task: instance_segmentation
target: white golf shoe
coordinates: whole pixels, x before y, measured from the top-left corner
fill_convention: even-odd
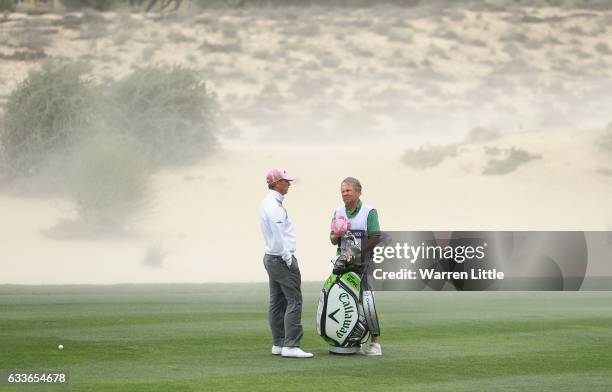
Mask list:
[[[378,343],[370,343],[362,346],[361,351],[362,354],[370,356],[378,356],[382,355],[382,349],[380,344]]]
[[[282,357],[289,358],[312,358],[313,354],[312,353],[304,352],[301,348],[297,347],[283,347],[281,353]]]
[[[272,355],[281,355],[283,347],[279,346],[273,345],[271,351]]]

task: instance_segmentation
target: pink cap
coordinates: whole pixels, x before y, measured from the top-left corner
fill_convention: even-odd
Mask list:
[[[266,180],[268,184],[271,184],[276,182],[282,179],[289,181],[291,181],[295,180],[295,177],[288,174],[286,170],[279,168],[274,168],[269,171],[266,176]]]

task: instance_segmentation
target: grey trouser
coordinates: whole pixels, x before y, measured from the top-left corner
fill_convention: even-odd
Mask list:
[[[302,304],[301,283],[301,276],[298,264],[297,259],[293,256],[291,267],[287,266],[280,256],[276,256],[265,254],[263,261],[269,277],[270,298],[269,311],[269,321],[275,346],[290,347],[299,347],[301,339],[303,335],[303,329],[301,323]]]

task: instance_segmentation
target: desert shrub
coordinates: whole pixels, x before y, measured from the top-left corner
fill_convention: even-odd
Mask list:
[[[458,147],[455,143],[451,145],[440,145],[422,146],[417,149],[410,149],[406,150],[402,157],[402,161],[407,165],[413,168],[420,169],[424,169],[437,166],[444,160],[450,157],[454,157],[458,155]]]
[[[601,167],[597,169],[597,172],[600,174],[608,176],[612,176],[612,169],[603,167]]]
[[[9,55],[0,52],[0,59],[6,60],[21,61],[36,61],[48,57],[44,51],[18,50]]]
[[[150,62],[155,54],[156,52],[159,48],[158,46],[151,46],[144,48],[142,51],[142,59],[146,62]]]
[[[0,0],[0,12],[14,12],[15,10],[15,1],[13,0]]]
[[[217,43],[211,43],[205,40],[198,48],[208,53],[225,53],[242,52],[242,44],[240,40],[236,39],[232,39],[223,42]]]
[[[259,49],[261,50],[257,50],[253,53],[253,57],[256,59],[260,60],[271,61],[273,57],[270,51],[269,51],[265,49]]]
[[[317,56],[320,63],[323,67],[330,68],[338,68],[340,65],[342,61],[332,53],[328,52],[324,52],[322,53],[321,53]]]
[[[83,6],[88,7],[90,7],[98,11],[107,11],[113,8],[116,2],[117,4],[118,2],[114,0],[81,0],[80,2]]]
[[[609,152],[612,152],[612,123],[611,123],[607,125],[606,131],[601,139],[601,147]]]
[[[484,149],[484,151],[486,155],[495,156],[499,156],[502,152],[502,150],[501,149],[497,147],[493,147],[485,146]]]
[[[160,164],[185,163],[202,158],[215,147],[216,139],[214,135],[215,121],[217,114],[216,97],[208,91],[204,82],[196,71],[175,67],[171,68],[158,66],[139,69],[111,86],[110,101],[113,105],[111,125],[115,132],[132,137],[154,161]]]
[[[114,45],[118,46],[122,46],[126,44],[131,38],[131,34],[125,31],[122,31],[117,34],[113,37],[113,41]]]
[[[114,135],[97,135],[89,138],[76,145],[72,155],[72,170],[67,181],[68,190],[76,205],[79,219],[83,222],[92,225],[105,227],[122,226],[150,206],[151,201],[149,183],[150,166],[147,158],[136,142],[128,138]]]
[[[64,149],[84,132],[91,122],[93,116],[94,96],[90,85],[83,77],[84,68],[77,64],[68,64],[48,63],[40,71],[31,73],[9,96],[5,108],[4,123],[0,135],[0,141],[8,168],[16,174],[30,172],[38,167],[45,158]]]
[[[612,55],[612,50],[607,43],[598,43],[595,47],[596,51],[601,54],[604,55]]]
[[[503,151],[504,157],[503,159],[493,159],[489,160],[486,166],[483,170],[483,175],[503,175],[512,172],[519,166],[532,160],[540,159],[543,157],[538,154],[531,154],[527,151],[522,149],[518,149],[513,146],[509,149]]]
[[[53,236],[78,233],[83,228],[120,228],[151,205],[149,182],[152,170],[160,165],[187,163],[202,158],[215,147],[217,116],[216,98],[206,88],[197,72],[180,68],[151,67],[137,70],[120,81],[94,85],[83,78],[84,69],[80,65],[55,63],[44,66],[41,71],[31,73],[8,98],[4,118],[0,125],[0,182],[16,178],[15,174],[28,174],[25,182],[34,183],[42,178],[49,179],[49,187],[43,189],[71,197],[75,203],[78,219],[52,229],[48,234]]]
[[[78,30],[80,27],[83,21],[81,17],[76,15],[70,14],[66,14],[68,15],[64,15],[62,19],[53,20],[51,23],[55,26],[59,26],[63,27],[67,29]]]

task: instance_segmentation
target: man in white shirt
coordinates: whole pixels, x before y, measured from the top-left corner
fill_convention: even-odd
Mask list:
[[[282,203],[291,183],[295,178],[282,169],[276,168],[268,172],[266,178],[268,186],[268,193],[262,202],[259,210],[261,230],[265,241],[265,253],[263,261],[269,277],[270,296],[269,315],[269,321],[273,338],[272,354],[296,358],[311,358],[313,354],[305,352],[300,348],[300,342],[303,335],[303,329],[301,323],[302,304],[301,283],[301,276],[297,260],[294,255],[295,251],[295,236],[292,224]]]

